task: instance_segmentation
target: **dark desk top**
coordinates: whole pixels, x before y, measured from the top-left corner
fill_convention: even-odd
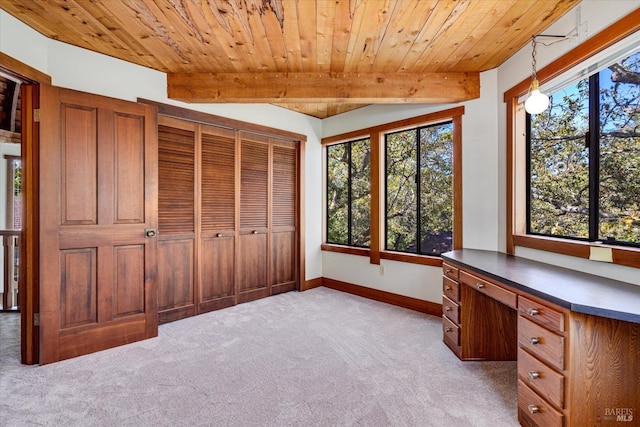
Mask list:
[[[462,265],[466,268],[522,291],[577,312],[632,322],[640,323],[640,286],[551,265],[493,251],[462,249],[441,254],[443,259]]]

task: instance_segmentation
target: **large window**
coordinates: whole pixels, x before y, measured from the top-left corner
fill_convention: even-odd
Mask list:
[[[327,227],[326,234],[328,243],[360,247],[370,247],[370,142],[368,138],[328,146],[326,151],[327,159]]]
[[[385,224],[386,238],[386,250],[416,254],[437,256],[453,248],[453,124],[451,120],[447,122],[385,134],[386,182],[385,204],[386,220]]]
[[[640,246],[640,51],[636,50],[632,54],[581,80],[552,94],[550,108],[538,115],[527,115],[527,156],[528,160],[527,181],[527,234],[591,241],[601,241],[609,244]]]

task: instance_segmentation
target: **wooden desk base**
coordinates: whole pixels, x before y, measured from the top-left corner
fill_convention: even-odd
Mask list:
[[[443,292],[446,298],[443,308],[443,322],[444,342],[462,360],[518,360],[518,417],[521,424],[527,426],[640,426],[640,324],[571,311],[495,280],[466,269],[464,265],[447,262],[443,264]],[[514,293],[517,301],[513,308],[493,298],[500,289]]]

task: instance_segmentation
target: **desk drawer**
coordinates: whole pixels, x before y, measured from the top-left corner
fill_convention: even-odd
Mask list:
[[[443,262],[442,266],[443,270],[443,275],[444,275],[452,279],[457,281],[459,276],[459,270],[458,268],[451,265]]]
[[[442,319],[443,321],[443,337],[458,346],[460,345],[460,328],[449,319],[443,315]]]
[[[442,306],[443,310],[443,314],[456,324],[460,324],[459,311],[459,305],[448,298],[444,295]]]
[[[483,293],[504,304],[515,309],[517,305],[517,296],[515,293],[477,277],[464,271],[460,271],[459,275],[461,284],[463,283],[478,291]]]
[[[460,302],[460,295],[459,284],[455,281],[443,276],[443,294],[451,300],[455,302]]]
[[[552,329],[563,333],[565,329],[564,320],[564,313],[549,308],[541,304],[535,302],[523,296],[518,296],[518,309],[521,315],[521,316]]]
[[[544,360],[552,366],[561,371],[564,369],[564,337],[558,335],[519,315],[518,320],[518,345],[537,357]]]
[[[551,405],[538,395],[521,381],[518,381],[518,417],[520,421],[525,420],[525,425],[530,425],[544,427],[563,426],[563,414],[554,409]]]
[[[521,347],[518,350],[518,376],[520,380],[557,407],[562,409],[564,405],[564,376],[558,373],[525,351]]]

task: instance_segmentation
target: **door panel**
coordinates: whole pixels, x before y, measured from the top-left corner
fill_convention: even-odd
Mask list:
[[[297,285],[296,264],[296,256],[295,231],[274,231],[272,234],[272,248],[271,252],[272,274],[272,294],[290,291],[296,289]]]
[[[115,178],[114,198],[115,202],[114,211],[114,224],[135,223],[144,223],[145,191],[144,193],[145,173],[144,164],[145,160],[144,131],[144,117],[127,115],[115,113],[115,167],[112,173]],[[138,141],[139,143],[133,145],[130,141]]]
[[[40,159],[40,183],[40,363],[44,364],[151,337],[157,335],[157,279],[156,239],[146,237],[145,230],[157,228],[157,141],[155,111],[153,107],[42,85],[41,90],[41,130]]]
[[[194,291],[193,287],[194,279],[194,242],[193,238],[181,239],[170,239],[162,235],[158,244],[158,275],[159,279],[158,294],[158,307],[160,315],[160,322],[175,320],[174,316],[169,313],[164,313],[168,310],[179,309],[181,313],[195,314],[194,303]],[[187,306],[192,308],[187,310]]]
[[[64,225],[92,224],[98,224],[97,176],[97,109],[83,106],[63,104],[60,107],[61,123],[62,179],[61,186],[63,211],[62,216]]]
[[[233,236],[211,236],[202,238],[201,242],[202,248],[202,273],[200,307],[200,312],[205,312],[231,306],[235,304],[235,275],[234,271],[235,261],[235,240]]]
[[[144,313],[144,253],[145,249],[144,245],[127,245],[113,248],[115,256],[114,263],[115,267],[113,309],[113,317],[118,318],[131,315]]]
[[[85,324],[94,324],[98,322],[97,311],[97,248],[83,248],[85,249],[61,251],[60,314],[61,318],[60,326],[62,330]]]

